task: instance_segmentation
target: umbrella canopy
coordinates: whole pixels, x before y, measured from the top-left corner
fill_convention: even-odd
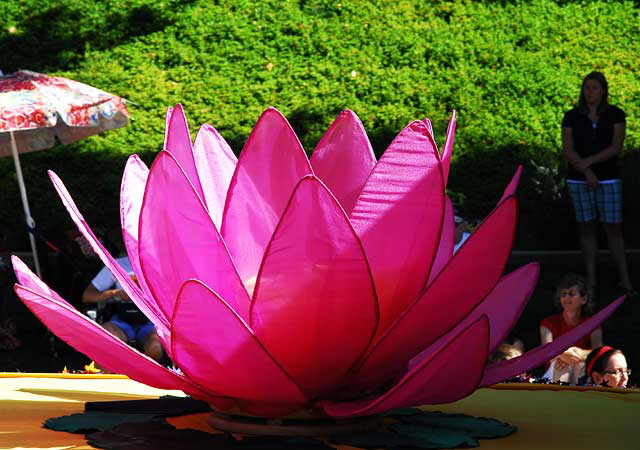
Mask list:
[[[13,155],[27,225],[33,229],[36,225],[31,215],[18,154],[52,148],[57,140],[64,145],[107,130],[125,126],[130,115],[123,99],[85,84],[61,77],[51,76],[24,70],[5,76],[0,76],[0,157]],[[30,236],[36,272],[40,271],[33,232]]]

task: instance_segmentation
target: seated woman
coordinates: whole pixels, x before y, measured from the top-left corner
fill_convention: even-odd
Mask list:
[[[546,318],[541,322],[540,329],[541,342],[543,345],[568,332],[588,319],[592,309],[592,302],[587,289],[586,280],[581,276],[574,274],[566,274],[557,286],[555,300],[556,306],[561,308],[562,312]],[[575,384],[580,376],[584,368],[584,362],[591,349],[602,346],[602,328],[596,328],[589,337],[585,337],[551,361],[550,368],[544,376],[555,382],[560,381]]]
[[[618,387],[625,388],[627,384],[631,371],[627,366],[627,361],[622,351],[608,346],[604,346],[593,349],[588,356],[585,362],[586,366],[587,385],[594,385],[606,387]]]

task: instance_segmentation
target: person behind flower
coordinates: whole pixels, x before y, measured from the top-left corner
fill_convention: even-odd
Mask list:
[[[627,366],[627,362],[625,357],[621,350],[606,346],[594,348],[587,357],[585,362],[586,368],[587,384],[608,387],[626,387],[631,371]]]
[[[103,267],[85,290],[82,297],[83,302],[88,303],[117,302],[117,312],[103,327],[125,343],[130,343],[135,340],[142,345],[146,355],[158,361],[163,357],[164,351],[160,340],[156,333],[154,326],[135,305],[130,299],[107,267]],[[135,277],[128,256],[116,258],[116,260],[130,276]]]
[[[596,257],[597,245],[596,224],[597,219],[603,224],[612,258],[617,268],[621,286],[628,295],[637,295],[631,284],[626,261],[622,228],[622,184],[619,163],[619,156],[622,151],[625,134],[626,115],[621,109],[608,103],[608,84],[604,74],[595,71],[590,73],[583,79],[577,106],[567,112],[562,121],[562,138],[563,158],[568,163],[567,184],[568,190],[573,202],[584,257],[589,290],[594,289],[596,281]]]
[[[545,318],[540,325],[540,337],[543,345],[568,332],[588,319],[592,311],[592,303],[584,277],[576,274],[567,274],[562,278],[557,287],[555,297],[555,305],[561,308],[562,312]],[[592,348],[602,347],[602,328],[597,328],[589,336],[585,336],[564,352],[556,357],[553,361],[552,367],[548,377],[553,381],[571,381],[576,382],[584,366],[584,362]]]

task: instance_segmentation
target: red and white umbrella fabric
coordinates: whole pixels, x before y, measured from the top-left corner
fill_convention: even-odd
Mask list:
[[[27,226],[35,228],[35,222],[31,216],[18,154],[51,148],[56,144],[56,139],[64,145],[107,130],[125,126],[130,118],[124,99],[85,84],[64,78],[23,70],[10,75],[0,76],[0,157],[12,155],[14,159]],[[33,232],[30,237],[36,271],[40,271]]]

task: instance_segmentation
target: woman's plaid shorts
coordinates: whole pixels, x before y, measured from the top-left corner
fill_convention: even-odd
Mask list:
[[[605,223],[622,223],[622,183],[620,179],[615,180],[606,180],[599,183],[598,189],[592,189],[585,181],[571,180],[567,180],[568,189],[573,202],[577,222],[589,222],[599,218],[600,222]]]

